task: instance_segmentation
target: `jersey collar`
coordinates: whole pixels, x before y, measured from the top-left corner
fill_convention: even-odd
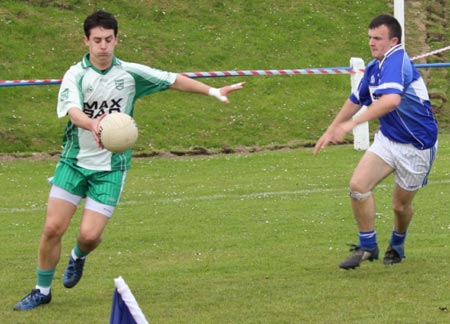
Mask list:
[[[384,55],[383,59],[380,61],[379,62],[380,67],[386,59],[387,58],[395,52],[403,49],[403,45],[402,44],[398,44],[387,51]]]
[[[399,44],[395,46],[388,50],[384,55],[384,56],[383,60],[389,56],[393,53],[399,50],[402,50],[403,49],[403,45],[401,44]]]
[[[89,68],[90,68],[98,72],[98,73],[105,74],[111,70],[115,65],[120,65],[120,61],[114,56],[112,60],[112,64],[108,69],[104,70],[100,70],[93,66],[89,59],[89,53],[86,53],[83,57],[81,62],[82,68],[86,69]]]

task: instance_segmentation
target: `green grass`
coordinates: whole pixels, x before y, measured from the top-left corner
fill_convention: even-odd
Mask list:
[[[86,49],[82,42],[82,22],[86,15],[99,8],[104,8],[117,15],[120,28],[117,55],[124,60],[142,63],[162,69],[178,72],[224,70],[311,68],[348,66],[350,57],[362,57],[366,62],[371,59],[367,44],[367,24],[374,15],[385,12],[392,12],[392,1],[296,1],[177,1],[104,1],[86,2],[75,0],[33,0],[23,1],[1,0],[0,5],[0,34],[4,35],[0,43],[0,79],[61,78],[69,66],[80,60]],[[222,151],[224,147],[236,148],[242,146],[254,148],[277,146],[297,147],[311,144],[319,137],[348,95],[350,88],[348,75],[336,76],[298,76],[242,77],[207,79],[202,81],[218,87],[230,83],[247,81],[247,89],[231,95],[232,105],[226,106],[209,98],[170,91],[153,95],[138,101],[136,115],[140,131],[136,152],[150,154],[162,151],[187,152],[199,146],[211,152]],[[63,129],[68,119],[59,120],[54,116],[58,86],[29,86],[17,88],[0,88],[2,107],[0,111],[0,153],[59,152]],[[434,0],[413,8],[406,5],[407,49],[411,56],[421,54],[428,49],[438,49],[447,45],[448,29],[442,22],[445,12],[436,15],[436,7],[449,7]],[[441,128],[447,129],[449,123],[447,73],[445,68],[425,72]],[[448,55],[445,51],[438,56],[429,57],[429,61],[447,61]],[[417,10],[427,13],[417,19]],[[430,36],[423,30],[429,27]]]
[[[101,246],[88,258],[85,275],[77,287],[71,290],[62,288],[61,279],[69,252],[75,240],[79,218],[77,213],[64,239],[62,260],[58,266],[53,288],[54,299],[51,304],[28,312],[12,312],[12,306],[34,286],[37,248],[45,213],[45,205],[48,189],[46,178],[52,175],[56,160],[31,161],[27,158],[1,162],[0,216],[3,220],[0,232],[2,239],[2,264],[0,314],[3,323],[108,323],[114,287],[113,278],[122,275],[151,323],[448,323],[450,314],[438,308],[449,307],[450,294],[446,285],[449,263],[447,241],[450,227],[447,215],[449,144],[449,136],[442,134],[440,151],[427,187],[419,192],[415,201],[415,214],[406,245],[406,260],[397,266],[387,267],[380,261],[365,263],[355,271],[340,271],[337,265],[348,254],[346,244],[357,241],[356,229],[347,195],[348,180],[361,154],[348,145],[330,147],[314,158],[310,149],[196,157],[135,159],[129,174],[122,201],[107,228]],[[386,248],[392,226],[391,195],[392,181],[389,177],[374,191],[377,202],[377,226],[380,248]]]
[[[51,305],[28,312],[12,312],[12,306],[34,286],[37,250],[48,194],[47,177],[52,175],[57,160],[0,160],[0,206],[2,249],[0,313],[1,323],[108,323],[115,277],[121,275],[126,280],[151,323],[448,323],[450,315],[438,307],[450,307],[447,285],[449,222],[447,218],[449,135],[442,134],[440,151],[428,185],[415,199],[415,215],[407,242],[405,263],[385,268],[380,261],[366,264],[355,271],[340,271],[336,265],[347,255],[346,243],[356,242],[356,231],[347,196],[347,183],[361,154],[348,146],[331,147],[315,159],[308,148],[285,151],[266,151],[260,153],[177,158],[134,159],[122,201],[105,232],[103,244],[89,258],[83,280],[72,290],[64,289],[60,283],[66,260],[76,237],[80,214],[76,215],[64,239],[63,256],[57,269]],[[366,26],[374,14],[392,11],[392,1],[171,1],[156,1],[0,0],[0,79],[58,78],[85,53],[81,36],[81,21],[96,8],[105,8],[119,16],[121,43],[116,52],[120,58],[178,72],[192,71],[301,68],[347,66],[351,57],[371,58],[367,46]],[[245,90],[232,94],[232,105],[226,106],[209,98],[174,92],[160,93],[137,102],[136,118],[141,131],[136,153],[167,151],[185,152],[198,145],[216,153],[224,147],[296,147],[311,144],[319,137],[349,93],[349,76],[287,76],[209,79],[203,81],[218,87],[230,82],[248,81]],[[0,153],[59,152],[65,119],[57,120],[55,114],[57,86],[0,88]],[[386,180],[375,192],[377,203],[377,228],[381,250],[385,248],[392,225],[391,199],[392,179]],[[430,88],[441,96],[436,99],[441,130],[448,128],[448,83],[444,72],[431,72]],[[417,22],[416,11],[429,10],[427,24],[445,40],[449,33],[444,23],[432,25],[433,8],[447,8],[444,2],[428,1],[406,17],[407,23]],[[408,33],[422,30],[414,27],[407,29],[407,50],[414,56],[424,52],[418,37],[408,37]],[[448,44],[434,41],[428,44],[433,50]]]
[[[116,14],[119,21],[121,42],[116,51],[117,56],[128,61],[144,63],[158,68],[178,72],[225,70],[309,68],[349,66],[350,57],[371,58],[367,45],[366,26],[375,13],[391,11],[386,1],[277,1],[173,1],[169,4],[165,1],[101,1],[89,2],[72,0],[50,1],[39,0],[27,1],[2,0],[0,4],[0,34],[5,35],[0,43],[0,79],[61,78],[70,65],[79,61],[86,50],[82,41],[82,20],[96,8],[104,8]],[[230,83],[247,81],[246,89],[230,96],[233,104],[226,106],[210,98],[171,91],[150,96],[138,102],[136,112],[140,135],[136,148],[138,152],[187,151],[192,147],[201,146],[213,151],[220,151],[222,147],[288,145],[310,143],[318,137],[350,92],[349,75],[337,76],[316,75],[312,76],[285,76],[202,79],[207,83],[218,87]],[[58,86],[0,88],[2,107],[0,114],[0,152],[59,152],[63,129],[68,119],[57,120],[55,110]]]
[[[344,1],[279,1],[261,0],[241,1],[197,0],[181,1],[145,0],[137,1],[21,0],[0,0],[0,76],[2,80],[46,78],[61,78],[69,66],[79,61],[86,50],[82,41],[82,20],[95,9],[105,8],[118,16],[120,41],[116,54],[124,60],[142,63],[169,71],[183,72],[226,70],[312,68],[349,66],[350,57],[361,57],[367,62],[371,59],[367,43],[367,25],[375,14],[393,12],[392,0]],[[135,151],[143,154],[163,151],[188,152],[194,147],[202,147],[211,152],[222,151],[224,147],[237,148],[243,146],[252,148],[280,146],[296,147],[310,144],[318,138],[349,94],[350,88],[349,75],[304,75],[300,76],[241,77],[208,79],[202,81],[218,87],[229,83],[248,81],[244,91],[231,94],[232,105],[226,106],[210,98],[171,91],[160,93],[137,101],[136,118],[141,131]],[[0,153],[60,152],[62,135],[67,119],[57,120],[55,110],[58,86],[13,87],[0,88]],[[433,0],[406,7],[406,44],[409,54],[413,56],[444,47],[449,36],[445,15],[448,1]],[[442,129],[448,129],[450,117],[448,99],[450,95],[446,68],[425,71],[434,106]],[[437,62],[448,61],[448,51],[421,61]]]

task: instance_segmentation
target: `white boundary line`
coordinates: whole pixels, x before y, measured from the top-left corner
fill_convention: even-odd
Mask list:
[[[239,200],[252,199],[256,199],[279,196],[295,196],[293,195],[303,196],[320,193],[333,192],[341,192],[345,195],[347,188],[319,188],[315,189],[306,189],[290,191],[273,191],[242,194],[216,194],[204,196],[190,197],[181,192],[179,195],[175,192],[174,196],[182,196],[180,197],[151,199],[151,203],[157,203],[164,204],[177,203],[191,201],[209,201],[225,199],[234,199]],[[0,214],[26,213],[29,212],[38,212],[45,211],[47,207],[43,206],[44,207],[22,208],[0,208]],[[134,206],[148,204],[148,200],[142,201],[128,200],[120,203],[118,207],[123,206]],[[437,185],[450,184],[450,179],[445,180],[433,181],[428,183],[427,187]],[[376,187],[379,188],[388,188],[393,186],[390,184],[382,184]],[[150,196],[155,193],[150,191],[146,193]],[[145,195],[146,192],[141,192],[139,193]]]
[[[211,201],[225,199],[245,200],[246,199],[257,199],[278,196],[289,196],[296,195],[305,196],[311,194],[330,192],[338,192],[346,190],[342,188],[319,188],[308,190],[309,189],[289,191],[278,191],[262,192],[243,194],[217,194],[202,196],[188,196],[184,193],[174,193],[172,198],[159,198],[151,199],[151,203],[157,203],[164,204],[177,203],[191,201]],[[42,206],[43,207],[23,208],[0,208],[0,213],[23,213],[30,212],[45,211],[46,207]],[[119,203],[118,208],[121,206],[133,206],[146,204],[150,203],[148,199],[144,200],[146,201],[128,200]],[[145,196],[151,196],[155,193],[152,190],[147,192],[139,192],[140,195]]]

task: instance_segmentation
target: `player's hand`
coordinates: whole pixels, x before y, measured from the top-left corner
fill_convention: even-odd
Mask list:
[[[355,123],[351,120],[333,126],[333,127],[328,129],[321,137],[317,142],[314,148],[313,155],[317,155],[319,151],[325,148],[330,142],[336,144],[343,141],[345,135],[349,132],[355,127]]]
[[[337,144],[343,141],[346,134],[350,132],[356,125],[356,124],[353,120],[349,120],[339,124],[335,127],[333,129],[331,141],[332,143]]]
[[[331,140],[331,136],[327,132],[323,134],[316,143],[316,144],[313,151],[314,157],[315,155],[316,157],[320,150],[324,149],[329,144]]]
[[[231,103],[230,102],[228,98],[228,94],[234,91],[242,89],[245,85],[245,82],[240,82],[242,83],[238,83],[231,85],[225,86],[221,88],[217,89],[213,88],[210,89],[210,95],[227,104]]]
[[[106,117],[107,115],[106,113],[93,120],[93,127],[91,131],[98,146],[102,149],[104,148],[103,143],[102,145],[99,131],[99,125],[102,119]]]

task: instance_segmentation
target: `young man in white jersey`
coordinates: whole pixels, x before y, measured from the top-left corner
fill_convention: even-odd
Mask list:
[[[353,269],[359,266],[361,262],[367,260],[372,261],[378,259],[379,252],[375,228],[375,204],[372,192],[376,185],[389,175],[394,174],[395,185],[393,195],[394,226],[389,244],[384,257],[384,264],[389,265],[401,262],[404,257],[404,244],[408,228],[413,215],[412,202],[417,191],[425,185],[437,150],[437,124],[434,118],[426,86],[401,44],[401,26],[395,18],[389,15],[381,15],[374,18],[369,25],[369,45],[374,60],[367,65],[365,73],[357,90],[351,94],[331,124],[315,145],[314,155],[331,143],[341,142],[346,134],[359,124],[379,118],[380,127],[371,146],[361,159],[350,180],[350,195],[353,212],[358,228],[359,244],[353,245],[352,254],[340,263],[341,269]],[[354,117],[362,106],[369,106],[366,111]]]
[[[64,76],[58,96],[57,115],[61,118],[68,115],[70,119],[64,134],[64,148],[51,183],[46,219],[39,246],[36,287],[26,296],[14,306],[14,310],[27,310],[51,302],[51,286],[56,267],[61,254],[61,241],[81,200],[87,198],[81,220],[77,241],[71,252],[68,264],[63,277],[63,283],[66,288],[73,288],[81,278],[86,257],[91,252],[100,244],[103,231],[119,200],[131,158],[131,150],[121,153],[112,153],[102,148],[98,135],[98,126],[101,116],[118,111],[133,115],[134,103],[137,98],[167,89],[172,89],[211,96],[225,103],[229,103],[227,96],[230,92],[241,89],[245,84],[241,83],[217,89],[179,74],[157,70],[143,65],[121,61],[114,56],[114,50],[118,42],[118,24],[113,15],[103,11],[98,11],[87,17],[84,23],[84,43],[88,48],[88,52],[79,63],[71,67]]]

